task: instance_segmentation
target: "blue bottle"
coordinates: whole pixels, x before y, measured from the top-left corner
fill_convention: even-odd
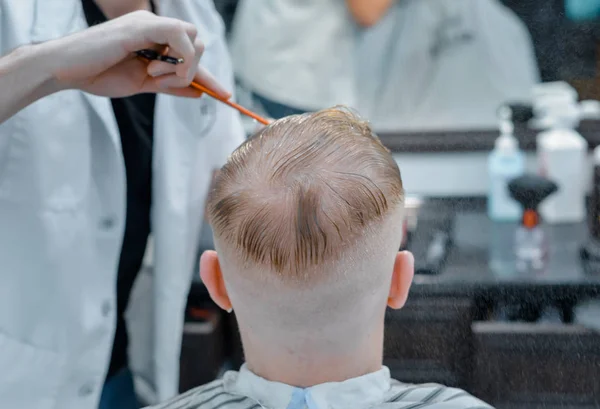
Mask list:
[[[488,215],[491,220],[501,222],[516,222],[520,220],[522,213],[521,207],[511,196],[508,189],[508,185],[510,181],[524,174],[526,166],[526,160],[525,155],[519,148],[518,142],[514,136],[513,130],[514,128],[511,120],[505,116],[501,121],[500,128],[500,136],[496,139],[494,148],[488,158],[489,189],[488,198]]]
[[[565,0],[565,8],[566,14],[569,19],[573,21],[588,21],[596,19],[600,14],[600,0]]]

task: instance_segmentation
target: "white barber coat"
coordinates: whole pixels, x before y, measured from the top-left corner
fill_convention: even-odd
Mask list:
[[[125,208],[125,173],[118,129],[109,99],[72,91],[63,91],[40,100],[0,125],[0,409],[96,409],[109,361],[115,328],[116,274],[124,228]],[[153,168],[153,203],[152,212],[154,267],[152,302],[145,307],[152,315],[154,338],[137,369],[146,371],[136,374],[154,389],[156,399],[162,400],[176,394],[183,315],[197,248],[197,241],[212,170],[224,163],[229,153],[243,141],[244,134],[238,112],[207,97],[188,99],[159,95],[156,102]],[[5,54],[19,45],[48,40],[87,28],[80,0],[0,0],[0,53]],[[195,24],[207,48],[201,62],[229,89],[233,89],[232,73],[224,39],[224,28],[211,0],[163,0],[158,4],[160,14],[187,20]]]
[[[367,117],[378,131],[402,131],[488,129],[497,129],[497,108],[505,102],[529,102],[533,88],[540,80],[533,45],[527,28],[514,13],[497,0],[405,0],[396,2],[382,21],[363,36],[358,47],[359,104],[357,109]]]
[[[268,99],[300,109],[317,110],[340,104],[353,107],[357,106],[355,68],[353,62],[357,37],[360,31],[343,0],[241,0],[238,5],[231,33],[231,47],[235,71],[238,78],[246,88]]]

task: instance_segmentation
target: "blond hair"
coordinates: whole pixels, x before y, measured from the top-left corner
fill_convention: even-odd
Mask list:
[[[250,138],[234,152],[217,177],[214,189],[210,193],[208,207],[209,218],[216,238],[233,248],[243,261],[263,266],[284,276],[297,276],[302,272],[325,262],[334,261],[374,223],[383,219],[390,209],[403,204],[404,196],[400,171],[393,157],[366,123],[348,109],[332,108],[309,114],[291,116],[274,122]]]

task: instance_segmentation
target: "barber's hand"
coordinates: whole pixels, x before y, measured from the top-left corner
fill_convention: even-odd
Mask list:
[[[197,37],[197,29],[191,24],[175,19],[157,16],[147,11],[137,11],[53,42],[52,58],[56,65],[53,69],[54,77],[61,89],[78,89],[98,95],[110,97],[123,97],[138,93],[166,93],[187,97],[198,97],[202,93],[188,87],[193,79],[227,98],[231,95],[199,64],[204,48],[203,43]],[[134,53],[141,49],[153,48],[161,51],[167,47],[169,56],[184,59],[184,63],[175,65],[160,61],[144,62],[137,58]]]

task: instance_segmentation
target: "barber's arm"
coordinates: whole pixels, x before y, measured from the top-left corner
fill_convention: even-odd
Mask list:
[[[347,6],[356,22],[363,27],[369,27],[375,25],[387,12],[395,0],[346,0]]]
[[[28,105],[45,96],[64,89],[77,89],[98,95],[110,97],[123,97],[138,93],[166,93],[187,97],[197,97],[199,92],[188,87],[192,79],[200,82],[226,98],[229,94],[199,63],[204,47],[193,25],[176,19],[160,17],[148,12],[135,12],[66,37],[40,44],[23,46],[0,58],[0,123]],[[184,59],[184,63],[175,65],[155,60],[148,64],[136,58],[134,52],[146,48],[154,48],[158,44],[169,47],[169,54]]]
[[[59,88],[50,71],[46,66],[52,57],[47,43],[39,45],[22,47],[5,56],[0,58],[0,88],[2,92],[0,96],[0,124],[26,106],[43,97],[57,91]]]

